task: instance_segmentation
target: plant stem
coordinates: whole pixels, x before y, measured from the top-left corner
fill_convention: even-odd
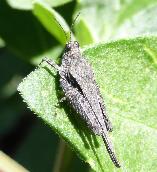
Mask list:
[[[67,172],[67,171],[69,172],[72,165],[74,155],[70,148],[68,147],[67,146],[63,140],[60,140],[60,141],[57,154],[56,156],[56,160],[53,170],[53,172]]]

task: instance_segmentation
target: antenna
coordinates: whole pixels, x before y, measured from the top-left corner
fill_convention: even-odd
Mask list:
[[[71,25],[70,30],[70,40],[71,42],[71,38],[73,27],[76,21],[80,14],[80,11],[74,19]]]

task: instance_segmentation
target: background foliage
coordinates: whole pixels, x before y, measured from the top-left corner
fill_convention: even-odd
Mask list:
[[[156,18],[157,10],[157,0],[149,0],[129,1],[125,0],[121,1],[117,0],[111,1],[103,0],[92,1],[84,0],[74,1],[66,0],[52,1],[44,0],[40,1],[22,0],[8,0],[6,1],[0,1],[0,42],[1,70],[2,78],[0,82],[0,99],[1,103],[0,128],[0,146],[3,151],[8,154],[30,171],[57,171],[61,167],[61,171],[85,171],[94,170],[99,172],[104,171],[146,171],[155,172],[157,168],[156,162],[157,158],[157,151],[156,147],[157,141],[157,117],[156,113],[157,105],[157,67],[157,39],[156,35],[157,29],[157,22]],[[80,10],[81,14],[74,27],[75,35],[73,38],[79,41],[84,55],[92,65],[106,105],[108,113],[114,126],[114,130],[110,135],[114,143],[117,154],[122,166],[119,170],[114,167],[107,154],[103,143],[100,137],[92,135],[79,118],[75,118],[75,113],[68,107],[66,102],[58,106],[58,100],[62,97],[62,93],[58,84],[58,78],[55,71],[45,64],[33,71],[45,55],[59,63],[61,55],[66,41],[64,33],[57,21],[61,24],[67,35],[73,19]],[[58,136],[53,134],[52,129],[60,135],[77,154],[81,161],[60,141],[59,152],[64,149],[63,155],[56,151],[59,141]],[[17,86],[21,82],[18,89],[27,105],[22,100],[17,92]],[[26,109],[27,106],[41,118],[37,118],[30,110]],[[61,160],[62,164],[56,165],[59,157]],[[89,169],[87,163],[91,168]]]

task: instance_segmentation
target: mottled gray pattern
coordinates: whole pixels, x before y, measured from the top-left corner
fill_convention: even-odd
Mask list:
[[[82,57],[79,49],[79,45],[77,41],[73,41],[75,42],[70,42],[66,44],[65,51],[62,58],[62,62],[61,66],[57,66],[54,62],[47,59],[44,59],[44,60],[59,71],[60,79],[60,83],[63,90],[67,99],[72,105],[73,107],[77,112],[85,121],[87,125],[95,134],[100,135],[101,135],[104,141],[107,150],[113,163],[114,163],[116,167],[120,167],[120,165],[117,159],[111,142],[108,136],[108,131],[112,131],[112,126],[106,113],[104,103],[102,98],[98,87],[94,78],[94,74],[91,67],[87,61]]]

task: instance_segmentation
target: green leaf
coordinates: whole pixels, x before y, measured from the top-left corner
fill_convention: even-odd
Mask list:
[[[22,10],[31,10],[33,8],[33,4],[34,0],[7,0],[8,4],[13,8],[14,8]],[[58,7],[56,6],[64,5],[64,4],[69,2],[73,0],[56,0],[58,1],[54,0],[42,0],[43,2],[48,4],[49,5],[53,7]],[[39,0],[35,0],[37,1]]]
[[[157,34],[157,20],[155,16],[156,16],[157,12],[157,5],[153,6],[146,8],[145,9],[140,11],[134,15],[129,19],[124,21],[115,31],[114,35],[111,36],[115,39],[120,38],[125,38],[133,37],[141,35],[148,35]]]
[[[89,28],[86,23],[83,19],[79,19],[81,20],[76,24],[75,29],[75,33],[77,40],[80,44],[80,46],[82,46],[90,44],[94,42],[94,39],[92,34]]]
[[[156,4],[157,4],[157,1],[155,0],[140,0],[136,1],[136,0],[127,1],[127,0],[120,3],[122,4],[119,4],[120,9],[119,11],[118,20],[117,18],[117,23],[121,24],[126,20],[130,18],[132,18],[132,16],[136,15],[136,13],[140,12],[138,11],[143,11],[144,9],[150,7],[148,6],[152,6]]]
[[[58,38],[58,42],[59,40],[64,46],[67,40],[66,35],[69,35],[70,30],[67,24],[63,18],[54,10],[47,5],[46,5],[42,3],[36,2],[34,5],[33,12],[35,15],[40,21],[47,30],[54,36],[55,36],[57,40]]]
[[[126,171],[130,172],[135,171],[144,171],[155,172],[157,168],[157,151],[156,147],[157,139],[157,117],[156,113],[157,105],[157,42],[157,37],[145,37],[133,39],[116,41],[106,44],[102,44],[92,47],[86,48],[82,54],[88,59],[92,66],[103,97],[104,98],[108,114],[113,124],[114,130],[110,135],[114,144],[117,155],[122,165],[121,169],[116,169],[112,163],[106,151],[105,146],[102,140],[99,136],[95,136],[91,137],[91,133],[89,131],[81,122],[77,115],[69,110],[69,106],[66,102],[62,107],[58,107],[58,98],[60,93],[58,89],[58,77],[55,76],[56,72],[48,65],[40,67],[27,76],[19,86],[18,89],[24,100],[27,104],[29,108],[33,111],[47,123],[51,126],[54,131],[56,132],[69,143],[71,147],[85,162],[89,163],[93,170],[100,172],[105,171]]]
[[[75,13],[78,13],[78,11],[81,11],[81,17],[89,28],[94,38],[94,43],[99,42],[111,40],[119,38],[126,38],[131,35],[132,37],[144,35],[148,33],[152,34],[157,32],[156,31],[156,24],[157,20],[155,16],[156,16],[156,9],[152,8],[157,4],[157,0],[128,0],[130,1],[124,0],[125,1],[114,0],[110,1],[106,0],[102,1],[102,0],[93,1],[83,0],[79,0],[77,6]]]

